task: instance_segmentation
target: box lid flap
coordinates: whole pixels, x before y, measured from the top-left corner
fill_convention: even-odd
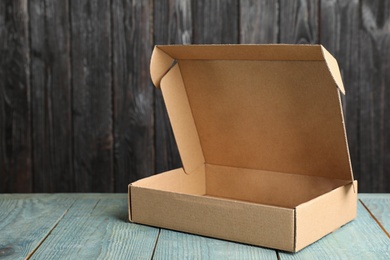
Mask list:
[[[154,85],[161,88],[184,167],[187,173],[206,163],[211,164],[317,176],[349,180],[353,179],[343,120],[339,91],[345,92],[337,62],[322,45],[177,45],[175,46],[156,46],[152,54],[151,67],[151,75]]]

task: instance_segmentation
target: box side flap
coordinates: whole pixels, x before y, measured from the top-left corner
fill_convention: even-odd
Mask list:
[[[342,93],[345,94],[345,90],[340,72],[340,70],[336,59],[322,46],[321,45],[321,49],[326,63],[330,72],[336,84]]]
[[[355,180],[354,185],[350,183],[336,189],[301,205],[296,208],[296,245],[295,250],[298,251],[308,245],[316,241],[322,237],[332,232],[343,225],[352,220],[356,217],[357,207],[357,192],[354,193],[353,186],[357,186],[357,182]]]
[[[195,171],[199,168],[204,166],[205,161],[197,130],[192,113],[183,81],[179,66],[176,64],[171,68],[161,80],[160,85],[167,110],[181,157],[184,169],[187,174]]]
[[[138,223],[187,232],[206,236],[213,237],[245,243],[275,248],[288,251],[293,251],[294,243],[294,225],[293,210],[289,209],[235,201],[204,196],[198,196],[153,190],[139,187],[134,187],[134,205],[133,220]]]
[[[151,78],[153,83],[156,87],[160,87],[160,82],[162,78],[169,70],[173,64],[174,63],[174,59],[168,55],[157,46],[155,46],[151,57],[150,70]]]
[[[325,60],[322,54],[320,45],[299,45],[277,44],[270,44],[268,45],[158,45],[157,48],[173,58],[179,60],[260,60],[270,60],[274,61],[283,60],[311,60],[316,61]]]

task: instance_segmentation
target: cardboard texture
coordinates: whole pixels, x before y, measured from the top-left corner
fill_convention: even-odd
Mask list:
[[[151,61],[151,75],[154,85],[161,89],[183,164],[182,168],[155,175],[129,184],[129,220],[134,222],[234,241],[295,252],[323,237],[356,217],[357,195],[357,183],[353,178],[339,92],[345,93],[337,61],[320,45],[177,45],[173,46],[155,46]]]

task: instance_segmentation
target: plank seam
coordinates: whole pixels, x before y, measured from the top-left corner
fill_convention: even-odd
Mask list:
[[[238,0],[237,3],[237,39],[236,39],[238,44],[242,43],[241,42],[241,0]]]
[[[92,209],[90,214],[92,214],[95,209],[101,200],[102,199],[98,199],[98,201],[97,201]]]
[[[360,198],[359,201],[368,212],[375,221],[388,237],[390,238],[390,235],[384,227],[380,222],[369,209],[363,202]]]
[[[276,255],[278,260],[280,260],[281,259],[279,253],[279,251],[277,250],[275,250]]]
[[[73,63],[73,43],[72,12],[71,8],[72,8],[71,0],[68,0],[68,20],[69,26],[68,30],[69,36],[69,73],[69,80],[70,110],[70,114],[71,146],[71,170],[72,180],[70,190],[75,191],[77,184],[76,180],[77,176],[75,170],[75,139],[74,132],[75,134],[74,123],[74,96]]]
[[[72,207],[76,201],[74,201],[70,206],[69,208],[64,211],[64,212],[54,224],[50,229],[46,235],[42,238],[31,252],[26,256],[25,260],[29,260],[39,248],[45,241],[50,235],[69,211]]]
[[[154,245],[152,254],[151,259],[153,259],[155,254],[159,238],[161,231],[161,229],[159,229],[155,244]]]
[[[281,32],[280,34],[281,28],[280,30],[281,26],[281,0],[276,1],[278,10],[277,17],[277,37],[276,39],[277,43],[281,43]]]
[[[33,100],[32,79],[32,56],[31,54],[32,50],[31,27],[30,6],[30,1],[27,1],[27,9],[26,13],[28,17],[27,19],[28,27],[27,29],[28,33],[28,65],[29,79],[28,77],[29,82],[28,87],[29,85],[29,90],[28,92],[30,104],[29,103],[30,134],[30,160],[31,158],[30,169],[31,179],[30,188],[34,193],[35,189],[35,185],[34,164],[34,151],[33,153],[34,146],[33,146],[35,142],[34,143],[33,126],[33,103],[32,98]]]
[[[114,35],[114,13],[113,8],[114,3],[113,0],[110,0],[110,31],[111,29],[110,36],[110,56],[111,62],[110,66],[111,80],[110,84],[111,84],[111,124],[112,146],[112,152],[111,157],[112,163],[111,167],[112,177],[111,175],[112,181],[112,187],[111,187],[114,192],[117,192],[116,177],[117,169],[116,165],[117,156],[116,158],[117,151],[115,143],[116,143],[116,117],[115,100],[116,96],[114,74],[115,59],[114,56],[114,39],[113,41]]]
[[[321,37],[322,27],[322,23],[321,18],[322,20],[321,9],[322,2],[323,1],[319,0],[317,2],[318,9],[317,10],[317,42],[321,44]]]

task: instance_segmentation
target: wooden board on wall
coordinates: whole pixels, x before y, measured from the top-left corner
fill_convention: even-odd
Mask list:
[[[111,58],[111,26],[110,1],[94,0],[83,1],[71,0],[70,4],[71,20],[72,97],[73,131],[75,191],[94,192],[110,192],[114,190],[113,173],[112,91]]]
[[[360,87],[360,111],[359,130],[360,162],[359,169],[361,173],[360,177],[365,186],[364,191],[375,192],[390,192],[390,122],[389,118],[390,112],[390,10],[390,2],[385,0],[377,0],[375,1],[362,1],[360,18],[361,20],[361,25],[359,53],[359,76],[358,80]]]
[[[238,27],[239,21],[238,0],[216,0],[214,1],[200,0],[198,1],[192,1],[192,8],[193,30],[193,43],[200,44],[233,44],[239,42],[239,36]]]
[[[299,0],[295,1],[285,0],[280,0],[280,28],[279,41],[280,43],[301,44],[315,44],[319,42],[318,18],[319,4],[319,0]]]
[[[33,0],[29,0],[29,7],[31,46],[31,84],[32,122],[34,185],[34,192],[70,192],[74,190],[74,180],[72,158],[72,127],[71,94],[70,37],[69,7],[67,1]]]
[[[126,192],[129,183],[138,179],[155,174],[154,159],[154,148],[153,95],[153,88],[150,81],[149,70],[149,62],[152,49],[152,38],[150,32],[152,20],[152,6],[150,1],[125,1],[113,0],[112,5],[112,16],[113,70],[113,91],[114,111],[113,115],[114,121],[115,156],[114,160],[115,178],[115,192]]]
[[[0,1],[0,180],[0,192],[32,192],[31,146],[31,120],[30,73],[28,16],[27,7],[27,0],[10,0],[6,1]]]
[[[239,13],[240,21],[240,25],[239,29],[240,35],[240,43],[251,44],[258,44],[277,43],[278,39],[279,29],[279,2],[272,0],[259,1],[255,0],[241,0],[240,3],[240,15]]]
[[[273,43],[321,43],[338,59],[347,94],[343,99],[345,119],[353,168],[361,192],[390,192],[390,87],[390,3],[386,0],[294,0],[220,0],[210,1],[176,0],[148,1],[116,0],[57,1],[41,0],[5,0],[0,3],[0,192],[56,192],[79,191],[125,192],[128,183],[137,179],[182,166],[160,91],[152,86],[149,75],[149,59],[154,44]]]

